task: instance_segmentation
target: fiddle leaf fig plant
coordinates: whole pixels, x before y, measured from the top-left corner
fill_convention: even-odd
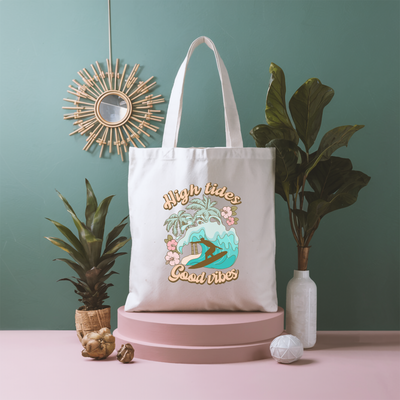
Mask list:
[[[126,253],[118,252],[130,239],[119,235],[127,224],[123,222],[129,217],[124,218],[119,224],[110,231],[103,247],[105,223],[110,203],[114,196],[107,197],[98,205],[94,192],[88,180],[86,178],[86,200],[85,223],[80,220],[67,200],[58,192],[78,231],[78,237],[67,227],[53,220],[46,218],[53,223],[69,242],[53,237],[45,237],[52,243],[68,253],[72,259],[60,258],[54,260],[63,261],[74,270],[78,277],[60,279],[60,281],[69,281],[76,287],[75,293],[82,297],[78,300],[83,302],[85,311],[102,309],[104,300],[108,298],[107,289],[114,284],[104,282],[117,272],[109,272],[114,265],[116,259]]]
[[[347,145],[353,134],[362,129],[364,125],[345,125],[330,130],[323,136],[316,151],[311,151],[319,133],[324,108],[329,104],[334,95],[333,89],[323,84],[316,78],[309,79],[295,92],[289,102],[289,109],[294,125],[292,123],[287,110],[285,98],[286,91],[285,76],[281,68],[272,62],[270,68],[271,78],[267,94],[265,113],[267,124],[257,125],[250,132],[258,147],[271,147],[276,149],[276,185],[275,190],[287,204],[291,229],[299,251],[299,270],[307,270],[308,251],[311,240],[323,217],[329,213],[356,203],[359,191],[368,184],[370,177],[360,171],[354,171],[350,159],[332,156],[336,150]],[[299,146],[300,141],[304,144],[304,149]]]

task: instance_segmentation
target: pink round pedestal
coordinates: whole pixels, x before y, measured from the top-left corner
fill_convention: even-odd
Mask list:
[[[270,357],[270,344],[275,337],[283,333],[284,327],[284,311],[280,307],[276,313],[248,312],[157,312],[147,313],[125,312],[123,306],[118,309],[118,327],[113,334],[116,339],[116,349],[118,350],[122,344],[131,343],[135,350],[135,357],[148,360],[175,363],[226,363],[251,361]]]

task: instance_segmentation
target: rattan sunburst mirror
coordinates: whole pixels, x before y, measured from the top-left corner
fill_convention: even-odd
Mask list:
[[[119,59],[117,59],[113,70],[111,51],[111,33],[110,0],[108,0],[109,14],[109,47],[110,57],[106,61],[107,68],[105,73],[97,61],[95,66],[91,63],[92,75],[85,68],[77,73],[83,82],[73,79],[74,85],[69,85],[68,93],[77,97],[73,99],[64,98],[64,100],[73,104],[62,108],[73,112],[64,115],[64,119],[75,119],[74,125],[79,127],[69,134],[86,135],[86,143],[82,150],[88,151],[95,142],[100,146],[100,157],[102,157],[104,149],[108,147],[109,153],[113,153],[113,145],[124,162],[123,153],[128,151],[130,145],[135,147],[139,145],[146,147],[141,138],[141,134],[150,137],[149,131],[156,132],[160,128],[150,121],[161,122],[164,118],[160,116],[160,110],[155,109],[155,105],[165,101],[161,95],[147,94],[155,88],[156,83],[152,77],[144,81],[138,81],[137,73],[139,68],[139,64],[135,64],[130,73],[126,73],[129,65],[125,64],[121,74],[119,70]]]

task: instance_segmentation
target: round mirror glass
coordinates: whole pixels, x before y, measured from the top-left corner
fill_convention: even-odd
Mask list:
[[[99,107],[99,112],[102,118],[106,121],[112,123],[117,123],[125,118],[127,111],[127,106],[126,102],[123,98],[115,94],[111,94],[104,97],[101,101]]]

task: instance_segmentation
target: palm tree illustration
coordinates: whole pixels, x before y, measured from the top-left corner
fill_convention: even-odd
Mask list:
[[[209,222],[211,222],[212,217],[222,224],[220,211],[214,206],[218,203],[203,195],[203,199],[195,198],[190,201],[186,208],[186,209],[195,211],[194,217],[194,224],[198,224],[197,225]]]
[[[169,232],[172,228],[172,234],[176,237],[178,237],[180,231],[180,235],[183,235],[187,228],[188,228],[193,225],[193,218],[191,214],[182,210],[177,213],[172,215],[165,221],[164,226],[166,225],[166,230]]]
[[[190,201],[186,207],[187,210],[193,210],[196,212],[193,216],[189,213],[182,210],[175,214],[172,215],[165,221],[164,226],[166,225],[166,230],[169,232],[172,228],[172,233],[177,239],[179,242],[180,237],[183,236],[186,230],[190,227],[211,222],[211,219],[214,219],[222,225],[220,209],[219,211],[215,206],[218,203],[203,195],[203,199],[195,198]],[[191,245],[191,254],[198,254],[197,243],[193,242]],[[178,239],[178,236],[180,232],[180,236]]]

